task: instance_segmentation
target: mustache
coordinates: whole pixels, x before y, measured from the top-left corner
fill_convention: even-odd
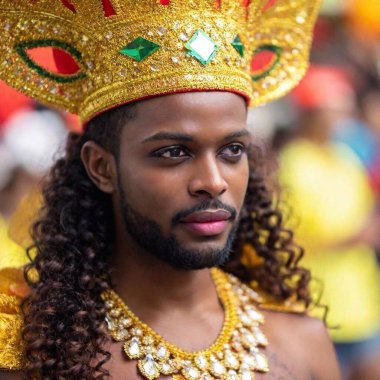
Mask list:
[[[231,214],[230,221],[235,221],[238,214],[237,210],[233,207],[226,204],[219,200],[205,200],[200,203],[190,208],[182,210],[175,214],[172,220],[172,226],[179,224],[182,219],[196,212],[214,210],[223,210],[227,211]]]

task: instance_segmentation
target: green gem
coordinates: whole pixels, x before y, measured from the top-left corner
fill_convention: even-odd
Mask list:
[[[239,35],[236,35],[234,39],[231,44],[240,55],[242,58],[244,55],[244,45],[243,45]]]
[[[188,54],[193,57],[199,60],[203,65],[207,65],[213,58],[218,50],[218,46],[216,44],[206,33],[201,30],[197,30],[192,37],[185,46],[189,50]]]
[[[126,55],[132,58],[137,61],[141,61],[153,53],[160,48],[160,45],[145,39],[141,37],[138,37],[119,51],[121,54]]]

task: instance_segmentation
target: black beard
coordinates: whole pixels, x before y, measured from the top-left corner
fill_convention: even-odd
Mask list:
[[[121,202],[120,206],[123,218],[127,231],[136,242],[146,251],[161,261],[176,269],[187,270],[194,270],[214,267],[223,265],[228,261],[238,226],[238,222],[235,222],[224,247],[220,249],[190,250],[183,247],[173,235],[165,238],[159,225],[154,221],[141,215],[127,203],[124,192],[119,182],[119,191],[121,198]],[[179,212],[173,219],[173,224],[176,224],[179,216],[189,213],[202,210],[211,209],[210,205],[216,205],[231,212],[233,220],[236,220],[237,213],[235,209],[225,205],[221,206],[221,202],[210,201],[205,202],[193,208],[187,212]]]

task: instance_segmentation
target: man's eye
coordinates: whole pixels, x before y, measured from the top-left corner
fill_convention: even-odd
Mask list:
[[[172,148],[168,148],[162,149],[154,153],[156,154],[153,154],[157,157],[170,158],[178,158],[187,157],[188,155],[188,153],[181,147],[170,147]]]
[[[234,143],[236,144],[231,144],[224,148],[221,152],[222,156],[228,157],[235,158],[239,157],[244,153],[245,149],[243,145]]]

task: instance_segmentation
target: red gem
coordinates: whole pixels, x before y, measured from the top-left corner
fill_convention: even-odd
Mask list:
[[[277,58],[277,56],[276,52],[269,50],[264,50],[255,54],[252,59],[251,64],[251,74],[252,74],[256,75],[264,72],[269,69]]]
[[[105,17],[108,17],[116,15],[116,12],[110,0],[102,0],[102,3]]]
[[[74,13],[76,13],[76,9],[72,3],[71,4],[70,0],[61,0],[61,1],[63,5]]]

